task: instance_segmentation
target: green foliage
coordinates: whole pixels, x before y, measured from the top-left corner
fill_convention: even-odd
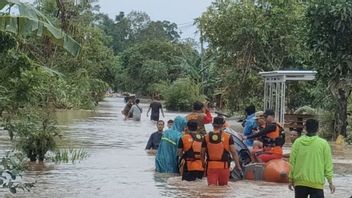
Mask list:
[[[69,162],[74,163],[78,161],[80,161],[87,158],[89,156],[87,151],[85,149],[79,148],[81,149],[58,149],[51,155],[47,157],[47,160],[52,161],[56,163],[67,163]]]
[[[32,107],[27,107],[20,110],[17,115],[14,116],[7,120],[5,124],[5,129],[9,131],[9,133],[14,135],[14,141],[17,148],[24,152],[31,161],[37,161],[35,160],[43,161],[45,155],[47,151],[52,150],[56,148],[56,144],[55,137],[59,137],[59,132],[55,125],[56,124],[52,117],[51,118],[52,114],[48,111],[39,110]]]
[[[191,111],[192,109],[192,104],[196,101],[203,101],[205,100],[205,96],[201,94],[200,87],[199,85],[193,82],[189,79],[179,79],[174,82],[173,82],[171,86],[161,92],[166,101],[165,102],[166,108],[170,110],[179,111]]]
[[[160,81],[162,82],[151,84],[148,89],[148,91],[147,89],[149,95],[152,96],[159,96],[164,97],[161,94],[162,92],[170,87],[170,83],[166,81]]]
[[[179,33],[177,30],[177,25],[168,21],[151,21],[150,17],[144,12],[132,11],[126,16],[124,12],[120,12],[116,17],[115,20],[110,19],[107,15],[103,14],[99,14],[96,19],[98,23],[100,28],[103,29],[106,34],[112,38],[111,45],[115,52],[116,53],[120,53],[127,49],[135,44],[149,40],[168,41],[176,42],[180,37]]]
[[[16,193],[18,189],[22,189],[24,191],[30,191],[30,190],[34,185],[34,183],[25,182],[25,183],[21,181],[22,176],[21,173],[27,168],[26,163],[26,156],[21,153],[22,152],[12,151],[8,151],[5,156],[1,158],[0,165],[0,186],[3,188],[8,188],[10,192],[14,194]]]
[[[15,38],[13,37],[8,33],[4,32],[0,32],[0,44],[1,42],[0,50],[0,54],[5,53],[9,50],[17,46],[17,44]]]
[[[183,77],[185,72],[182,67],[181,58],[185,52],[191,52],[193,53],[189,45],[177,44],[167,41],[155,41],[146,41],[135,45],[125,50],[121,56],[122,66],[119,79],[121,79],[118,89],[123,90],[127,90],[145,95],[147,94],[148,87],[153,84],[163,81],[174,81],[178,78]]]
[[[267,71],[281,69],[296,68],[299,64],[301,69],[304,65],[302,63],[307,55],[303,46],[301,36],[301,25],[303,17],[303,8],[300,4],[289,1],[284,3],[280,1],[256,1],[246,0],[240,1],[224,0],[217,0],[202,15],[198,20],[198,24],[203,33],[204,39],[209,42],[210,47],[207,53],[212,53],[216,59],[216,67],[219,72],[218,76],[221,80],[217,85],[216,93],[222,97],[227,107],[233,110],[238,110],[250,103],[261,104],[260,99],[263,95],[262,86],[263,88],[262,80],[257,73],[261,71]]]
[[[350,131],[347,136],[346,141],[348,144],[352,144],[352,138],[351,127],[349,127],[349,131]]]
[[[304,106],[299,108],[293,113],[298,114],[304,114],[311,115],[315,115],[317,114],[317,110],[309,106]]]
[[[312,52],[312,56],[311,60],[314,66],[318,71],[318,78],[323,82],[324,86],[328,88],[331,93],[332,97],[337,103],[336,114],[337,118],[338,132],[346,137],[347,133],[347,104],[352,91],[352,46],[352,40],[350,39],[352,35],[352,2],[343,0],[332,0],[330,1],[312,1],[309,5],[306,12],[307,27],[308,31],[307,36],[307,46]]]
[[[352,42],[350,38],[352,34],[352,2],[341,0],[334,0],[326,2],[312,3],[307,10],[308,36],[308,45],[314,53],[313,55],[314,59],[313,60],[316,68],[318,69],[320,78],[323,78],[329,81],[340,81],[342,78],[352,76],[352,71],[351,58],[352,48],[351,46]]]
[[[18,7],[19,15],[17,16],[10,15],[0,12],[0,31],[10,32],[15,34],[26,35],[34,34],[38,36],[46,35],[51,37],[53,41],[60,45],[69,52],[73,55],[78,55],[80,49],[80,45],[76,41],[66,34],[61,30],[52,25],[52,24],[48,18],[28,3],[23,3],[19,1],[9,0],[0,0],[0,11],[6,6],[11,7]]]

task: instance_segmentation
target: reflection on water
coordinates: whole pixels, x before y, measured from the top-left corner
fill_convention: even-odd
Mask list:
[[[229,197],[293,197],[293,193],[289,191],[286,185],[262,182],[241,181],[233,183],[226,187],[208,187],[205,180],[194,182],[182,182],[179,176],[154,173],[154,160],[155,156],[147,154],[144,150],[146,142],[152,132],[156,130],[155,123],[151,122],[145,115],[147,108],[146,104],[142,105],[143,111],[142,122],[124,121],[120,112],[124,105],[122,98],[107,98],[94,112],[86,111],[74,112],[70,111],[58,113],[58,120],[64,134],[63,144],[73,147],[84,147],[89,153],[90,157],[76,164],[46,164],[46,168],[35,167],[25,174],[25,178],[34,179],[38,182],[31,193],[19,193],[16,197],[63,198],[112,197],[138,197],[142,198],[155,197]],[[338,191],[333,195],[326,193],[327,197],[348,197],[352,195],[352,179],[351,172],[346,171],[336,176],[335,181]],[[344,170],[350,169],[351,162],[344,158],[345,154],[338,153],[340,164],[345,164]],[[166,113],[165,121],[173,118],[178,114],[172,113]],[[7,134],[1,134],[0,142],[4,144],[7,140]],[[5,146],[1,145],[1,149],[10,147],[7,142]],[[350,156],[352,149],[345,156]]]

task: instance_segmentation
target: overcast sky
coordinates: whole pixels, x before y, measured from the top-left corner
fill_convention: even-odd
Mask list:
[[[117,14],[121,11],[125,12],[126,14],[133,10],[142,11],[146,12],[150,16],[152,20],[167,20],[178,24],[179,29],[182,33],[181,37],[185,38],[189,37],[198,40],[199,36],[194,34],[196,27],[192,25],[195,18],[199,17],[205,10],[211,4],[212,0],[99,0],[99,4],[101,7],[101,12],[106,13],[112,18],[114,19]],[[22,0],[28,2],[33,2],[33,0]]]

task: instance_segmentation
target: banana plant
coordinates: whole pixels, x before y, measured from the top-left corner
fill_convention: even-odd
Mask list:
[[[22,35],[26,36],[35,34],[36,36],[40,36],[44,35],[48,36],[57,44],[61,46],[71,54],[74,56],[78,56],[81,47],[79,43],[60,29],[55,27],[47,17],[33,6],[31,4],[27,3],[20,2],[19,0],[0,0],[0,31],[10,32],[15,34]],[[10,12],[12,8],[18,8],[18,13],[14,14]]]

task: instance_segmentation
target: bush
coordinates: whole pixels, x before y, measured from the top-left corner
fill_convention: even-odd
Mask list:
[[[24,182],[24,180],[22,180],[22,176],[21,173],[26,170],[27,166],[25,154],[24,156],[23,153],[16,151],[8,151],[5,156],[2,157],[0,161],[0,187],[4,188],[8,188],[11,193],[16,193],[17,189],[21,189],[25,191],[30,191],[30,190],[34,185],[34,183]]]
[[[317,114],[317,110],[309,106],[304,106],[299,108],[293,113],[298,114],[311,115],[315,115]]]
[[[172,83],[172,85],[166,88],[162,91],[162,95],[165,99],[166,100],[165,105],[168,110],[181,111],[191,111],[192,109],[192,104],[196,101],[204,101],[206,97],[202,95],[200,90],[200,86],[196,84],[189,79],[185,78],[186,79],[182,78],[183,79],[179,79]]]
[[[5,125],[5,129],[8,130],[10,135],[13,139],[15,143],[17,148],[24,152],[31,161],[37,161],[35,160],[43,161],[45,155],[47,151],[52,150],[56,148],[56,144],[55,137],[59,136],[59,132],[55,122],[52,118],[52,113],[38,108],[30,107],[26,107],[21,109],[19,113],[6,121]]]

